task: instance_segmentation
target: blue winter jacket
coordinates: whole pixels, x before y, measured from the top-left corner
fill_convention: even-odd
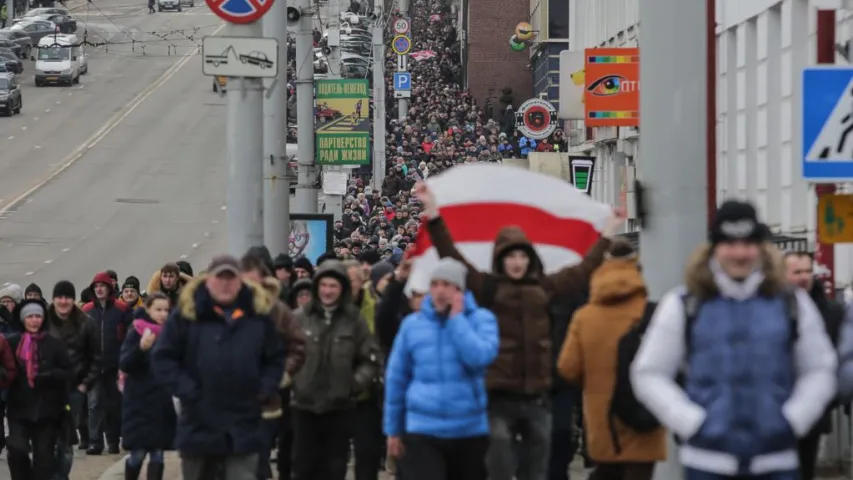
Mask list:
[[[420,312],[413,313],[405,318],[394,342],[387,366],[385,387],[384,430],[387,436],[398,436],[405,432],[444,438],[464,438],[489,434],[485,380],[486,368],[494,361],[498,352],[499,338],[496,317],[489,311],[477,306],[471,292],[465,294],[465,312],[447,319],[433,308],[431,295],[425,298]]]

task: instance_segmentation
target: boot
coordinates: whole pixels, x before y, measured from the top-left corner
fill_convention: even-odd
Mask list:
[[[131,465],[129,461],[126,461],[125,464],[125,477],[124,475],[125,480],[138,480],[140,476],[141,472],[141,465],[135,467]],[[149,476],[150,479],[150,473]]]
[[[165,467],[164,463],[157,463],[149,462],[147,466],[147,480],[163,480]]]

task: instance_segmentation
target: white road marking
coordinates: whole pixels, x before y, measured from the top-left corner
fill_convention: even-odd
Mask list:
[[[211,222],[214,224],[218,224],[219,222],[219,220],[215,219]]]
[[[9,136],[8,139],[10,140],[12,140],[16,137],[12,136]]]
[[[34,116],[33,121],[38,121],[39,119],[39,117],[35,117]]]
[[[50,109],[46,109],[45,112],[46,113],[50,113],[51,110]]]
[[[32,271],[30,271],[25,273],[25,276],[30,276],[34,274],[36,272]]]
[[[0,215],[4,214],[25,198],[38,190],[66,170],[80,159],[89,150],[101,141],[139,106],[145,100],[162,86],[178,72],[181,68],[198,55],[198,49],[193,49],[186,53],[156,81],[152,83],[112,118],[97,132],[61,162],[62,166],[54,172],[49,173],[47,177],[41,180],[7,204],[0,207]],[[209,35],[214,36],[227,25],[223,24]]]
[[[38,145],[35,145],[34,147],[35,149],[39,149],[42,147]]]
[[[209,238],[210,236],[210,232],[204,232],[204,236],[205,238]]]
[[[187,256],[189,255],[184,254],[180,256],[180,259],[183,260],[189,257]]]
[[[68,96],[72,96],[73,94],[74,93],[70,92],[69,91]],[[58,101],[57,103],[59,103]]]
[[[25,131],[27,130],[27,126],[23,126],[22,125],[21,130]]]
[[[58,105],[61,104],[61,101],[56,101],[57,106]]]
[[[222,211],[225,211],[227,208],[227,206],[223,205],[221,208]]]
[[[198,248],[199,244],[198,243],[194,243],[191,248],[195,249]]]
[[[65,252],[71,251],[70,250],[70,248],[64,248],[60,251]]]
[[[47,260],[43,263],[47,264],[51,264],[53,260]]]
[[[30,203],[34,200],[32,198],[28,198],[30,199],[27,199],[26,203]]]

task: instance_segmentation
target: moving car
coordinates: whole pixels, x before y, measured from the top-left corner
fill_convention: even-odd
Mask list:
[[[315,118],[320,124],[324,124],[343,116],[342,112],[329,108],[327,105],[323,104],[318,106],[316,111]]]
[[[79,83],[81,72],[82,55],[77,37],[73,35],[61,34],[42,39],[37,48],[37,55],[34,59],[35,63],[35,86],[40,87],[46,84],[60,84],[69,86],[75,83]]]
[[[51,22],[29,18],[24,18],[19,22],[11,26],[9,30],[16,31],[21,31],[28,35],[31,39],[33,44],[37,44],[43,37],[57,33],[56,26]]]
[[[182,12],[182,0],[158,0],[158,11],[161,12],[165,10],[175,10],[178,12]]]
[[[22,95],[21,90],[14,75],[4,74],[0,74],[0,108],[6,115],[10,116],[21,113],[22,108]]]
[[[73,33],[77,31],[77,21],[67,15],[61,14],[47,14],[31,17],[27,17],[36,20],[50,22],[59,27],[61,33]]]
[[[0,31],[0,41],[4,40],[10,42],[14,45],[13,51],[21,58],[29,58],[33,47],[33,42],[29,35],[22,31],[17,31],[5,29]]]

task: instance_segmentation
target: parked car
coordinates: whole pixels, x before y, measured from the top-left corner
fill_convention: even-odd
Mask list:
[[[60,33],[75,33],[77,30],[77,22],[71,16],[60,14],[48,14],[31,17],[27,17],[35,20],[44,21],[52,23],[60,28]]]
[[[56,31],[56,26],[51,22],[26,18],[11,26],[9,30],[16,31],[21,31],[27,34],[31,39],[33,44],[37,45],[40,39],[51,34],[60,33]]]
[[[0,30],[0,40],[6,40],[13,43],[16,47],[12,48],[19,57],[25,59],[30,56],[33,46],[33,42],[29,35],[22,31],[3,29],[5,30]]]
[[[194,0],[181,0],[181,4],[190,7],[194,7]]]
[[[24,64],[22,60],[16,56],[13,52],[7,49],[2,49],[0,52],[0,62],[5,63],[8,70],[14,73],[19,74],[23,73],[24,68]]]
[[[5,37],[0,37],[0,49],[7,49],[12,51],[14,54],[20,58],[26,58],[22,56],[23,54],[23,50],[21,46],[13,42]]]
[[[59,7],[50,7],[48,8],[35,8],[30,10],[25,14],[23,18],[43,16],[44,15],[69,15],[69,10],[65,8]]]
[[[22,95],[21,90],[17,82],[17,78],[13,75],[5,74],[0,74],[0,110],[4,111],[9,116],[21,112],[22,106]]]

